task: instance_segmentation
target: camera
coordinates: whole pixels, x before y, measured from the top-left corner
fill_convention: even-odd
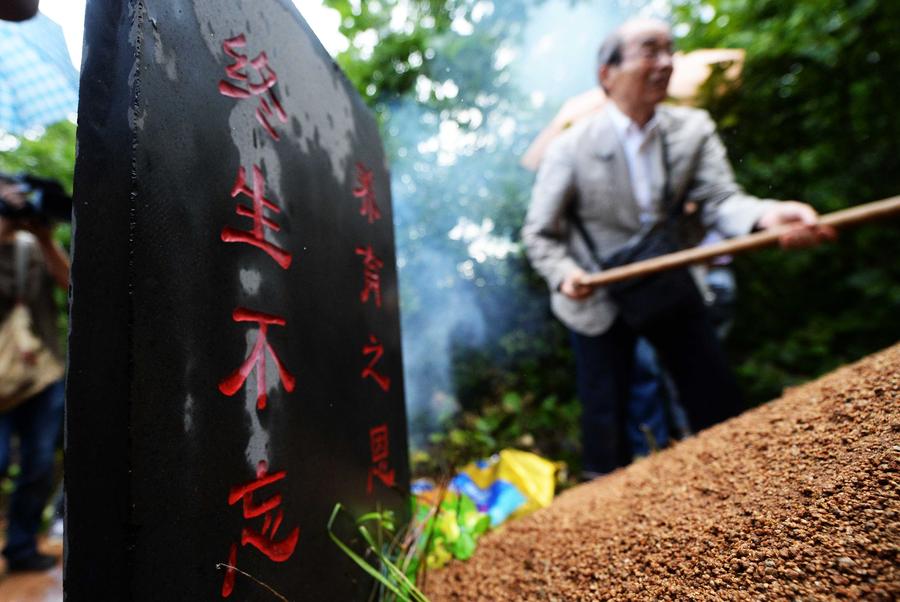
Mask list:
[[[6,191],[5,196],[0,194],[0,216],[10,219],[37,219],[47,221],[71,221],[72,205],[72,200],[57,181],[25,174],[13,175],[0,173],[0,183]]]

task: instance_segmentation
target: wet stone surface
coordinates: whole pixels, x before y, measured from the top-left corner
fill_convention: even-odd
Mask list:
[[[784,396],[627,468],[562,494],[550,508],[520,520],[483,539],[473,560],[430,574],[426,590],[433,600],[814,600],[896,600],[900,596],[900,351],[900,344],[806,385],[787,390]]]

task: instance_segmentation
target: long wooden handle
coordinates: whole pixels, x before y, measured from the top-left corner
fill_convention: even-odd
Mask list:
[[[751,234],[717,243],[676,252],[614,268],[590,275],[583,279],[583,283],[592,286],[601,286],[614,282],[645,275],[669,269],[702,262],[721,255],[734,254],[744,251],[776,244],[780,237],[792,229],[791,225]],[[819,224],[839,228],[885,217],[900,213],[900,195],[890,198],[861,205],[828,214],[820,217]]]

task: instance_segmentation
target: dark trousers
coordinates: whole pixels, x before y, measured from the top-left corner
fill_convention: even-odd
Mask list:
[[[12,435],[17,435],[19,440],[19,459],[20,469],[9,504],[7,541],[2,554],[9,560],[20,560],[36,554],[36,536],[40,526],[43,512],[52,491],[54,459],[57,440],[62,423],[64,406],[64,385],[61,379],[0,417],[0,474],[5,474],[9,465]]]
[[[627,407],[633,374],[635,344],[639,334],[618,318],[609,330],[597,336],[588,336],[572,332],[572,339],[576,360],[578,393],[582,406],[582,438],[584,470],[595,473],[607,473],[631,461],[632,450],[626,434]],[[742,408],[741,395],[705,309],[699,306],[648,326],[639,333],[652,343],[660,359],[672,378],[693,430],[699,431],[739,413]]]
[[[645,456],[653,451],[649,437],[652,437],[652,443],[659,447],[665,447],[669,440],[669,419],[667,409],[669,402],[669,396],[663,374],[654,349],[646,339],[639,337],[634,348],[633,373],[628,395],[627,408],[626,431],[632,457],[637,456]]]

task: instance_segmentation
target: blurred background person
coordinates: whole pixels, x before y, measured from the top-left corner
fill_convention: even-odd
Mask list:
[[[0,177],[0,318],[5,322],[20,301],[27,307],[31,320],[31,332],[57,360],[60,368],[55,379],[48,385],[0,414],[0,469],[5,475],[11,463],[13,444],[17,440],[17,459],[19,467],[9,505],[6,543],[2,551],[10,572],[45,570],[54,567],[58,558],[40,553],[37,548],[37,536],[43,513],[53,486],[54,456],[63,418],[64,402],[63,363],[57,326],[58,311],[53,298],[53,287],[67,290],[69,285],[69,259],[65,252],[53,239],[49,219],[43,210],[56,202],[66,203],[67,199],[58,186],[48,182],[48,188],[40,188],[42,180]]]

